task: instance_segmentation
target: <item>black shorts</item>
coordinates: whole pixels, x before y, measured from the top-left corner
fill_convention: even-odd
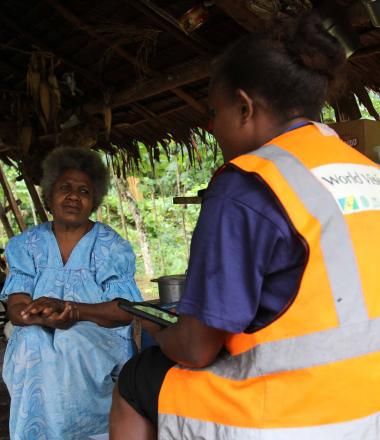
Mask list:
[[[120,373],[118,380],[118,387],[120,395],[141,415],[149,420],[157,427],[158,419],[158,398],[161,387],[167,372],[175,363],[164,355],[158,346],[151,346],[133,357],[125,364]]]

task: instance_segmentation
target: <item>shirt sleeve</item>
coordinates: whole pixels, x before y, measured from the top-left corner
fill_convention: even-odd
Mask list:
[[[135,272],[135,255],[129,242],[120,237],[109,247],[108,257],[102,263],[97,275],[97,281],[101,286],[103,290],[103,297],[104,301],[110,301],[116,298],[124,298],[131,301],[141,301],[142,297],[134,278]]]
[[[2,290],[0,294],[0,299],[6,299],[11,293],[24,293],[33,295],[35,278],[36,278],[36,270],[33,257],[29,250],[29,245],[27,237],[25,233],[11,239],[6,246],[5,255],[9,272],[7,276]]]
[[[260,183],[259,192],[256,196],[249,195],[249,205],[245,195],[238,200],[225,194],[221,194],[222,189],[205,198],[193,237],[185,290],[178,307],[178,313],[195,316],[207,325],[234,333],[239,333],[248,329],[264,305],[269,307],[275,316],[287,305],[297,290],[299,281],[303,268],[299,266],[299,261],[303,261],[304,252],[298,252],[300,243],[292,243],[295,234],[281,227],[286,223],[274,202],[261,194]],[[281,226],[271,217],[267,217],[267,213],[272,213],[276,209],[276,216],[281,215]],[[273,297],[271,289],[276,284],[277,290]],[[292,270],[295,266],[299,269],[295,275]],[[259,210],[255,210],[255,199]]]

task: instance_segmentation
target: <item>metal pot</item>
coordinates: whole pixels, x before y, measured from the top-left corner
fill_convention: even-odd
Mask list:
[[[166,304],[178,301],[182,295],[184,288],[186,278],[186,274],[180,274],[176,275],[172,275],[162,276],[158,278],[150,280],[153,282],[158,282],[158,286],[160,302],[162,304]]]

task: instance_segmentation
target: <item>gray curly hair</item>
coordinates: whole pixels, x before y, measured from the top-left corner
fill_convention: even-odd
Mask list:
[[[93,207],[92,212],[96,211],[101,203],[103,198],[107,193],[109,181],[109,175],[106,167],[102,161],[101,157],[94,151],[78,147],[60,147],[53,150],[45,159],[42,164],[43,174],[41,181],[42,197],[45,208],[49,210],[49,202],[51,199],[53,187],[58,178],[68,169],[74,169],[83,172],[89,176],[93,183],[94,188]]]

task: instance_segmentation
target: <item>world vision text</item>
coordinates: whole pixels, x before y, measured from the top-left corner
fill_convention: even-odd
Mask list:
[[[327,177],[325,176],[321,179],[333,186],[336,185],[359,184],[380,185],[380,176],[375,174],[354,172],[355,173],[348,172],[347,174],[341,175],[337,174],[331,175]]]

